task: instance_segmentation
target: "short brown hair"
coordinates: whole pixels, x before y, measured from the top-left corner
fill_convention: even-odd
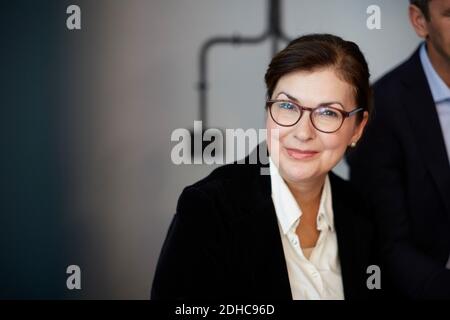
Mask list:
[[[428,4],[429,6],[429,0],[410,0],[410,4],[413,5],[414,5],[419,8],[427,20],[430,20],[429,9]]]
[[[267,89],[267,98],[270,99],[279,79],[286,74],[296,71],[312,71],[326,67],[335,67],[337,71],[337,75],[352,86],[355,90],[355,99],[358,107],[362,108],[370,113],[371,109],[371,90],[369,81],[370,75],[367,63],[362,53],[359,48],[354,42],[346,41],[339,37],[329,34],[311,34],[302,36],[290,42],[287,47],[274,56],[269,65],[265,75],[265,81]],[[362,114],[361,112],[359,118],[362,119]]]

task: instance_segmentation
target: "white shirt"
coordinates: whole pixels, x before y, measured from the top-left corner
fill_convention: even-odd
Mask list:
[[[293,195],[270,157],[269,158],[272,193],[272,198],[277,216],[288,273],[292,296],[294,300],[314,299],[313,300],[325,299],[329,300],[344,299],[344,295],[338,251],[336,233],[334,227],[331,188],[328,176],[327,175],[321,196],[319,211],[317,217],[317,227],[321,232],[318,240],[310,255],[309,259],[305,257],[296,232],[302,213]]]

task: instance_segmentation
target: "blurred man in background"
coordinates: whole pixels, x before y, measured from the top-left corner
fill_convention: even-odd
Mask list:
[[[374,86],[374,116],[361,143],[348,157],[351,181],[363,190],[372,208],[378,224],[386,268],[381,271],[385,286],[391,286],[399,294],[414,298],[450,298],[450,163],[450,0],[410,0],[409,17],[415,31],[424,41],[409,59],[376,82]]]

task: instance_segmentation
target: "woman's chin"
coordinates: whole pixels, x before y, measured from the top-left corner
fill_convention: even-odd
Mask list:
[[[308,181],[316,177],[316,172],[313,168],[309,168],[309,169],[304,166],[301,167],[303,168],[295,168],[291,166],[286,167],[283,170],[283,177],[287,180],[293,183],[299,183]]]

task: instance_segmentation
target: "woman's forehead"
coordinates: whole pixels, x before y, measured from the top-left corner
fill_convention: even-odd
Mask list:
[[[355,97],[354,90],[352,86],[339,78],[333,68],[329,68],[310,71],[298,71],[292,72],[281,77],[278,82],[273,97],[282,96],[304,103],[318,104],[333,101],[339,102],[344,105],[353,104]]]

